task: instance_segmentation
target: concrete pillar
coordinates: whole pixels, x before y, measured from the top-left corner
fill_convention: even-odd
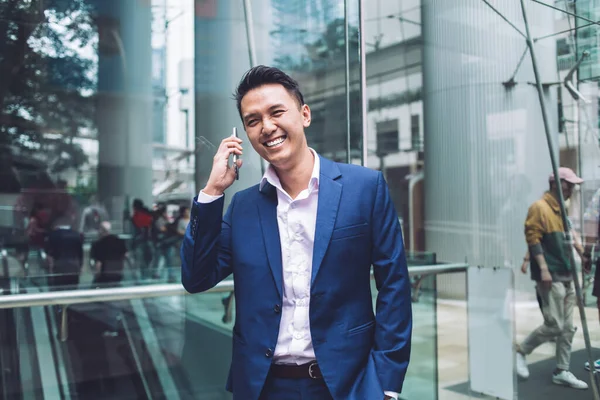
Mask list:
[[[130,204],[133,198],[140,198],[148,204],[152,203],[152,161],[153,157],[152,144],[152,87],[151,14],[150,3],[130,0],[94,0],[96,6],[99,35],[97,120],[99,147],[98,176],[98,191],[100,200],[106,205],[113,219],[120,220],[123,214],[126,198]]]
[[[526,250],[523,225],[529,205],[547,189],[551,166],[536,88],[532,84],[534,77],[528,53],[515,78],[517,85],[513,87],[503,85],[513,74],[526,47],[525,39],[480,0],[423,0],[424,83],[425,181],[426,199],[425,214],[426,248],[436,252],[440,261],[462,262],[489,267],[520,264]],[[555,43],[553,38],[536,42],[536,52],[540,65],[543,82],[555,82],[557,78]],[[547,8],[528,2],[532,35],[541,36],[553,32],[553,12]],[[525,31],[519,1],[501,0],[492,4],[521,30]],[[439,289],[445,294],[464,296],[464,277],[441,278]],[[553,133],[558,133],[556,86],[550,86],[545,95]],[[523,277],[520,284],[530,289],[528,279]]]

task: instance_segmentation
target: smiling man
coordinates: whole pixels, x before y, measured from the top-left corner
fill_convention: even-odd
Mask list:
[[[336,163],[320,156],[308,146],[304,130],[311,124],[311,112],[294,80],[275,67],[257,66],[244,75],[236,91],[237,106],[250,144],[269,165],[258,185],[235,193],[223,218],[224,195],[235,179],[235,172],[228,162],[230,155],[242,155],[242,140],[234,137],[225,138],[218,148],[206,186],[193,201],[192,216],[182,246],[182,284],[191,293],[207,290],[232,273],[235,281],[236,319],[233,331],[233,357],[227,387],[237,399],[359,399],[396,398],[401,390],[409,361],[412,320],[409,279],[399,221],[382,174],[359,166]],[[376,316],[373,311],[370,273],[372,265],[378,291]]]

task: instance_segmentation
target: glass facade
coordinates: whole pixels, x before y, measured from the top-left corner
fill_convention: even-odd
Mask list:
[[[1,390],[4,398],[230,398],[224,389],[230,360],[235,301],[227,289],[188,297],[179,289],[181,232],[189,220],[190,201],[207,181],[217,146],[236,127],[244,139],[243,127],[231,95],[243,73],[256,64],[276,66],[297,79],[313,119],[306,133],[309,145],[326,158],[383,171],[401,222],[413,283],[414,337],[412,359],[401,399],[456,399],[475,395],[468,382],[478,365],[470,365],[466,355],[478,344],[467,340],[473,321],[466,323],[469,297],[465,273],[421,274],[417,268],[452,264],[513,270],[512,286],[506,289],[506,315],[517,342],[541,321],[541,313],[527,313],[536,300],[534,283],[520,271],[527,248],[523,231],[528,207],[546,192],[552,168],[548,135],[559,165],[569,167],[585,180],[567,204],[572,229],[587,243],[593,243],[585,229],[597,214],[600,113],[598,51],[600,4],[597,0],[525,2],[529,25],[525,25],[520,1],[437,0],[0,0],[0,272],[2,288],[0,342]],[[96,301],[52,301],[64,291],[135,289],[165,294],[123,295]],[[255,152],[246,150],[240,177],[225,196],[258,183],[266,167]],[[591,273],[580,273],[592,347],[600,347]],[[532,60],[524,35],[531,31],[542,90],[539,96]],[[9,298],[20,295],[48,295],[35,302],[12,307]],[[515,398],[532,399],[524,382],[515,382]],[[583,350],[582,328],[576,332],[573,353]],[[574,373],[583,379],[583,366],[571,365]],[[540,99],[546,108],[547,126],[543,122]],[[542,351],[535,360],[540,362],[551,357]],[[477,382],[477,391],[485,392],[485,383]]]

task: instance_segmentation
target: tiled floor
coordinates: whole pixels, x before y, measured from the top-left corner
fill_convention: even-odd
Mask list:
[[[437,322],[438,326],[438,360],[439,382],[439,400],[463,400],[472,398],[444,389],[450,386],[467,381],[469,372],[467,344],[467,320],[466,301],[438,300]],[[523,298],[515,304],[516,341],[520,342],[534,329],[542,323],[542,317],[536,301],[527,299],[527,293],[516,298]],[[600,348],[600,327],[596,307],[585,307],[586,314],[592,347]],[[529,364],[540,360],[554,357],[554,344],[548,343],[541,346],[526,358]],[[573,340],[573,351],[585,348],[584,339],[581,327],[581,320],[577,307],[574,313],[574,321],[578,329]],[[575,372],[585,373],[583,367],[572,365],[571,369]]]

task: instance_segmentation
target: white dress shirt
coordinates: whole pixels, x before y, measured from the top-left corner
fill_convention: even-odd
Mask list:
[[[300,192],[296,198],[292,199],[282,187],[279,179],[273,167],[269,165],[260,183],[261,189],[267,182],[276,188],[278,201],[277,210],[277,219],[280,237],[282,260],[283,290],[283,297],[278,338],[273,356],[274,364],[303,364],[316,360],[311,338],[309,316],[310,294],[314,241],[318,201],[320,166],[320,159],[314,150],[310,149],[314,157],[314,166],[307,188]],[[198,202],[203,203],[211,202],[221,197],[208,195],[201,191],[198,196]],[[397,393],[385,391],[385,394],[397,400]]]
[[[316,359],[311,338],[309,316],[310,294],[313,252],[317,210],[320,167],[320,160],[316,153],[311,148],[314,158],[314,165],[310,180],[307,188],[300,192],[296,198],[292,199],[282,187],[279,179],[274,169],[269,165],[260,183],[261,189],[267,182],[276,188],[278,201],[277,210],[277,218],[280,237],[282,260],[283,292],[282,311],[278,338],[273,357],[274,362],[278,364],[304,364]]]

